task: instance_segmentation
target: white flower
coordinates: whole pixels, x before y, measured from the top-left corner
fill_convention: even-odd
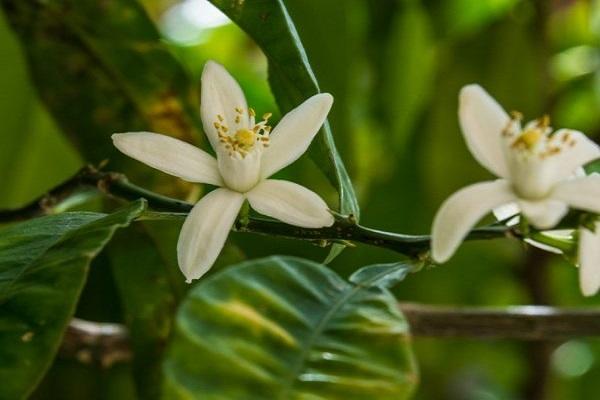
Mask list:
[[[245,200],[258,212],[296,226],[311,228],[318,228],[332,225],[334,220],[326,204],[317,194],[298,184],[283,180],[267,179],[273,174],[298,159],[306,150],[323,123],[332,105],[333,97],[325,93],[315,95],[287,114],[273,130],[267,124],[271,114],[265,114],[261,122],[256,122],[254,111],[248,107],[243,92],[233,77],[219,64],[209,61],[203,70],[201,96],[201,114],[204,130],[216,154],[216,158],[192,145],[168,136],[146,132],[135,132],[112,135],[114,144],[121,152],[152,167],[190,182],[206,183],[220,187],[202,198],[194,207],[184,222],[178,241],[177,252],[179,265],[188,282],[201,277],[213,264],[224,245],[227,237]]]
[[[549,229],[555,226],[567,212],[569,207],[593,213],[600,213],[600,175],[576,176],[583,165],[600,157],[600,148],[579,131],[564,129],[552,132],[547,116],[531,122],[521,129],[520,115],[515,112],[511,118],[494,99],[478,85],[468,85],[461,90],[459,101],[459,120],[468,147],[477,161],[501,179],[471,185],[455,193],[442,204],[433,222],[431,247],[433,260],[440,263],[447,261],[456,250],[466,235],[481,218],[498,207],[510,205],[538,229]],[[580,280],[583,293],[587,295],[593,294],[600,286],[600,228],[595,235],[582,227],[580,238]]]

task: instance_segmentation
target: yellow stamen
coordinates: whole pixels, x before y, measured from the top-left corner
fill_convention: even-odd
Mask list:
[[[268,147],[269,143],[269,134],[271,127],[266,124],[268,119],[273,114],[269,113],[264,114],[263,120],[257,124],[254,122],[255,112],[253,108],[248,108],[248,113],[250,117],[250,127],[236,130],[232,129],[233,134],[228,134],[229,129],[223,123],[224,119],[221,115],[217,115],[217,119],[213,124],[217,131],[219,140],[228,151],[231,156],[236,154],[244,158],[253,150],[254,146]],[[235,109],[236,114],[234,119],[235,123],[239,125],[244,112],[241,108],[237,107]]]
[[[520,121],[523,119],[523,114],[520,112],[516,111],[512,111],[511,110],[510,115],[513,120]]]
[[[545,129],[549,127],[550,125],[550,117],[546,114],[537,120],[537,126],[542,129]]]

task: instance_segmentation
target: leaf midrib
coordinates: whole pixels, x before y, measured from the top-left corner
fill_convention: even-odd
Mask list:
[[[308,353],[313,346],[317,338],[322,334],[332,317],[351,298],[363,289],[370,289],[378,281],[384,278],[391,271],[385,271],[358,285],[348,283],[353,287],[349,290],[345,291],[337,297],[330,310],[324,314],[308,339],[301,348],[299,357],[284,385],[280,398],[285,399],[289,399],[289,394],[293,389],[294,385],[305,366]]]
[[[47,252],[57,244],[64,238],[66,234],[62,234],[59,236],[57,236],[55,240],[51,241],[45,249],[39,254],[33,258],[24,263],[17,274],[11,279],[8,282],[0,291],[0,304],[1,306],[9,296],[10,290],[15,283],[20,280],[20,279],[27,270],[44,256],[48,253]]]

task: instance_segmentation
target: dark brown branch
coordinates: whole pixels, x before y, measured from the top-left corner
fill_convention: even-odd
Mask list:
[[[68,199],[82,191],[89,190],[90,185],[95,187],[97,183],[91,179],[93,175],[99,173],[93,167],[89,166],[83,168],[69,179],[53,188],[48,192],[24,206],[17,209],[0,210],[0,223],[5,222],[13,222],[25,220],[53,213],[55,208]]]
[[[574,337],[600,336],[600,308],[582,309],[570,309],[542,306],[519,306],[499,308],[481,307],[459,307],[427,305],[408,303],[400,303],[400,307],[410,324],[412,333],[414,337],[489,339],[506,339],[530,341],[553,340],[562,340]],[[126,328],[118,324],[97,323],[74,319],[71,323],[64,337],[59,353],[61,357],[74,358],[84,363],[108,367],[116,363],[130,361],[132,354],[130,348],[129,338]]]
[[[119,324],[109,323],[92,322],[74,318],[69,325],[63,339],[59,352],[60,356],[66,358],[73,358],[84,364],[96,365],[107,368],[114,364],[129,361],[131,358],[131,354],[128,331],[125,327]]]
[[[559,340],[573,337],[600,336],[600,309],[596,308],[584,309],[571,309],[542,306],[517,306],[505,308],[470,307],[450,307],[413,304],[401,304],[400,307],[409,321],[414,336],[445,337],[459,337],[489,339],[509,339],[530,341],[547,340]]]

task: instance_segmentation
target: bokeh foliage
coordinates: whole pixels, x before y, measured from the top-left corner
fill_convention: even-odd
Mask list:
[[[445,197],[465,184],[490,177],[470,156],[460,136],[456,115],[458,89],[471,81],[480,83],[508,108],[523,111],[528,119],[550,113],[554,126],[580,129],[598,140],[600,128],[600,93],[599,76],[600,6],[598,1],[469,0],[285,0],[322,91],[329,91],[337,98],[330,119],[332,133],[358,193],[364,225],[412,233],[428,232],[433,213]],[[73,6],[61,12],[60,1],[32,2],[1,0],[4,12],[0,26],[0,114],[4,120],[0,141],[0,207],[21,205],[71,174],[83,162],[110,158],[112,167],[126,170],[138,183],[168,194],[195,199],[204,188],[190,187],[119,156],[109,145],[110,132],[147,128],[203,142],[196,118],[198,78],[204,60],[215,59],[225,64],[246,88],[250,102],[261,112],[278,109],[267,83],[267,61],[255,42],[240,29],[230,24],[204,31],[199,42],[182,46],[166,38],[161,46],[151,44],[158,40],[161,14],[176,2],[149,0],[141,2],[67,2]],[[531,367],[526,345],[518,343],[479,343],[472,340],[416,340],[422,385],[414,395],[419,399],[521,398]],[[400,299],[430,303],[482,305],[522,304],[534,301],[524,273],[527,267],[526,251],[511,241],[466,244],[449,264],[410,276],[395,292]],[[74,366],[60,359],[34,398],[130,398],[133,384],[127,367],[108,370]],[[93,278],[85,289],[79,314],[91,319],[128,319],[137,299],[121,305],[118,294],[124,280],[111,273],[113,249],[94,261]],[[578,363],[582,352],[593,360],[582,370],[551,369],[549,385],[551,399],[593,398],[598,390],[600,344],[591,340],[580,340],[555,356]],[[233,261],[281,253],[321,260],[326,252],[303,243],[236,234],[216,272]],[[562,305],[594,305],[598,300],[585,300],[578,294],[576,269],[552,257],[543,278],[551,302]],[[344,276],[368,263],[396,260],[395,254],[362,246],[344,251],[330,266]],[[306,157],[282,173],[324,194],[333,206],[337,195],[314,163]],[[140,234],[157,245],[167,276],[176,276],[173,246],[178,227],[159,224]],[[71,89],[85,91],[87,98],[72,109],[51,94],[55,91],[68,94]],[[106,5],[122,9],[121,17],[102,25],[96,18]],[[118,112],[106,114],[90,105],[100,98]],[[31,28],[17,31],[24,39],[20,48],[16,34],[8,27],[20,21]],[[184,127],[170,125],[170,116],[186,113]],[[31,3],[47,11],[35,14],[17,13]],[[48,47],[50,38],[65,39],[61,48]],[[127,82],[127,95],[113,87],[119,81]],[[150,18],[132,18],[145,8]],[[118,61],[124,64],[100,63],[97,57]],[[40,49],[39,57],[31,57],[31,47]],[[127,75],[113,75],[115,67]],[[70,68],[79,74],[64,74]]]

